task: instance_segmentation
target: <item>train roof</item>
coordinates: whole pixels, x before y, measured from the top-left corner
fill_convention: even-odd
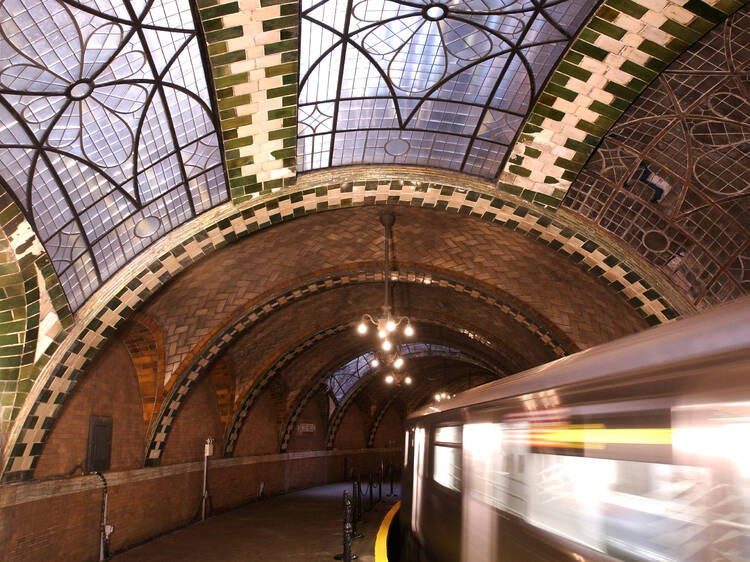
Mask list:
[[[638,372],[670,364],[742,350],[750,347],[750,296],[684,320],[679,320],[612,341],[465,391],[457,395],[449,401],[426,406],[408,415],[410,419],[489,402],[512,396],[541,391],[560,386],[593,379]]]

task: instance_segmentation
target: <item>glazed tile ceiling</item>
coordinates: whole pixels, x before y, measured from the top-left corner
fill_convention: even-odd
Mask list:
[[[622,239],[657,267],[700,306],[708,306],[750,293],[750,8],[745,7],[708,34],[679,58],[649,87],[609,133],[568,192],[563,205],[591,220]]]
[[[508,150],[547,77],[596,2],[592,0],[453,0],[443,3],[426,0],[303,0],[301,20],[299,122],[297,169],[301,171],[352,164],[404,163],[450,169],[488,178],[497,177]]]
[[[228,199],[215,118],[191,3],[187,0],[5,0],[0,5],[0,181],[13,193],[43,242],[73,309],[78,308],[98,287],[137,254],[183,222]]]

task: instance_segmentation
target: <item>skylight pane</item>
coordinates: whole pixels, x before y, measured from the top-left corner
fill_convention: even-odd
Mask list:
[[[436,3],[429,0],[329,0],[319,4],[303,4],[300,53],[302,83],[299,108],[300,136],[307,137],[304,127],[316,102],[335,102],[330,121],[329,155],[321,154],[321,144],[306,140],[298,143],[298,171],[354,164],[387,164],[397,162],[459,170],[487,178],[495,177],[507,152],[506,143],[511,143],[550,72],[591,9],[597,4],[596,0],[552,0],[546,1],[468,0],[458,3]],[[321,58],[322,44],[338,44],[330,55]]]
[[[0,115],[3,125],[0,137],[0,184],[14,194],[48,251],[73,310],[79,307],[99,286],[137,254],[172,229],[205,210],[228,200],[228,192],[221,164],[221,152],[205,67],[202,63],[193,11],[189,0],[155,0],[147,6],[142,1],[108,0],[4,0],[0,5]]]

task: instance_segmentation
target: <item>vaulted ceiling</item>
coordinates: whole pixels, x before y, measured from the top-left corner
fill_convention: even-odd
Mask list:
[[[382,307],[383,231],[378,218],[385,205],[395,212],[393,271],[395,307],[413,319],[424,354],[413,353],[413,373],[426,383],[394,396],[366,369],[350,375],[332,424],[355,402],[377,422],[390,406],[406,412],[441,388],[457,389],[516,371],[750,293],[747,121],[750,116],[750,15],[735,1],[671,3],[606,0],[411,2],[391,0],[228,1],[3,0],[0,4],[0,245],[4,298],[0,302],[0,380],[6,480],[30,478],[54,421],[92,359],[115,335],[136,355],[148,339],[162,358],[140,376],[146,422],[147,464],[158,464],[173,420],[199,377],[214,376],[226,432],[224,450],[230,455],[243,422],[263,388],[278,393],[280,448],[305,404],[338,385],[332,377],[372,347],[353,333],[354,322]]]

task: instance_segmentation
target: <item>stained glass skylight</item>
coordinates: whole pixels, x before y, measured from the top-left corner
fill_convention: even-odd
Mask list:
[[[409,164],[445,168],[488,178],[497,176],[520,127],[556,62],[597,2],[589,0],[302,0],[298,157],[298,171],[354,164]]]
[[[48,251],[72,308],[76,309],[105,281],[134,256],[180,224],[229,198],[215,119],[191,1],[187,0],[5,0],[0,2],[0,181],[16,198]]]

